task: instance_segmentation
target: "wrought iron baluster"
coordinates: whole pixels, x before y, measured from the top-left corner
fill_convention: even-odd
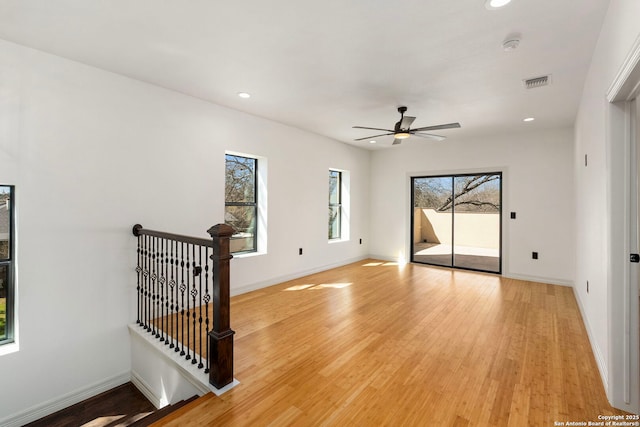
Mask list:
[[[193,275],[193,279],[191,292],[192,300],[192,309],[193,307],[192,316],[192,334],[193,342],[192,340],[193,353],[192,364],[197,363],[196,356],[196,350],[197,346],[196,339],[196,298],[198,294],[198,290],[196,288],[196,277],[199,276],[199,268],[196,264],[195,253],[195,245],[192,245],[192,255]]]
[[[141,277],[142,269],[141,264],[142,260],[141,253],[141,241],[143,237],[139,234],[137,237],[137,264],[135,270],[137,274],[137,285],[136,289],[137,293],[137,319],[136,323],[141,325],[141,304],[143,300],[142,296],[141,281]]]
[[[180,351],[181,356],[185,355],[183,339],[184,335],[184,319],[185,313],[184,298],[184,294],[186,289],[185,282],[185,272],[184,268],[185,264],[184,259],[184,242],[181,243],[180,260],[181,282],[180,286],[181,298],[180,323],[180,333],[179,337],[176,337],[178,345],[176,348],[176,351]]]
[[[190,282],[191,278],[190,269],[190,255],[189,246],[193,246],[191,244],[187,244],[186,257],[186,277],[187,275],[186,288],[187,293],[186,300],[187,303],[186,308],[186,329],[187,331],[185,340],[185,336],[182,337],[183,341],[183,351],[186,344],[186,361],[191,359],[189,342],[190,334],[190,322],[189,320],[190,316],[189,297],[188,293],[190,289]]]
[[[151,316],[150,320],[151,330],[152,335],[158,336],[156,330],[156,317],[157,319],[156,310],[157,286],[157,253],[156,251],[157,237],[153,237],[152,241],[151,250],[152,269],[151,272],[151,289],[152,293],[151,300]]]
[[[160,294],[160,313],[161,321],[160,328],[161,332],[160,337],[160,341],[163,342],[165,341],[166,329],[165,309],[164,304],[165,300],[165,296],[166,274],[164,260],[166,239],[161,239],[160,244],[160,250],[159,254],[160,260],[160,274],[159,278]]]
[[[145,263],[144,272],[144,303],[145,307],[144,308],[145,312],[144,317],[144,326],[146,331],[150,331],[149,320],[149,300],[150,302],[149,295],[149,267],[149,244],[150,236],[145,236],[144,249],[144,265]]]
[[[156,248],[155,246],[156,254],[156,261],[155,259],[156,267],[156,293],[154,315],[154,324],[156,328],[156,332],[155,337],[159,339],[161,335],[161,323],[162,321],[161,316],[160,303],[161,285],[160,280],[162,272],[161,267],[162,258],[160,250],[162,242],[160,238],[156,240]]]
[[[209,348],[209,339],[208,339],[210,328],[209,307],[209,303],[211,299],[211,295],[209,293],[209,269],[210,259],[209,248],[205,246],[205,293],[203,299],[205,306],[205,329],[206,333],[205,337],[206,347],[206,353],[207,355],[205,359],[206,363],[205,371],[208,375],[210,369],[209,362],[210,357]]]
[[[147,236],[142,236],[143,238],[141,243],[142,245],[141,251],[142,273],[142,286],[141,292],[142,290],[141,319],[141,325],[143,328],[146,327],[145,320],[146,322],[145,314],[146,316],[146,295],[145,297],[146,289],[146,257],[145,253]]]
[[[203,339],[206,341],[208,337],[203,337],[202,333],[203,321],[203,316],[202,309],[203,311],[202,290],[202,246],[199,246],[198,249],[199,257],[198,255],[199,271],[199,293],[200,297],[199,310],[199,314],[198,323],[199,321],[198,334],[199,340],[198,345],[198,349],[199,359],[198,368],[201,369],[203,368],[202,358],[203,350]]]
[[[177,323],[177,306],[178,305],[174,306],[174,289],[177,293],[176,285],[176,281],[174,277],[175,269],[175,263],[178,260],[174,260],[174,242],[175,241],[171,240],[170,247],[171,252],[170,255],[170,261],[171,275],[169,283],[171,300],[169,313],[171,314],[169,318],[170,322],[169,332],[170,340],[169,348],[174,348],[174,343],[173,341],[177,328],[174,328],[175,323],[174,318]]]

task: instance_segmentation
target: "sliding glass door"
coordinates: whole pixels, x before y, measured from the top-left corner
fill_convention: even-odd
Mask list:
[[[411,258],[413,262],[491,272],[501,273],[501,194],[502,174],[497,172],[478,174],[416,177],[412,178],[412,239]]]

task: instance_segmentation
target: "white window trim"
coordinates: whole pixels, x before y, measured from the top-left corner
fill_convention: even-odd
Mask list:
[[[265,157],[241,152],[226,150],[225,155],[230,155],[239,156],[256,159],[258,164],[257,169],[257,227],[258,231],[257,240],[256,251],[252,252],[236,253],[232,256],[238,259],[258,256],[267,254],[268,218],[268,189],[267,181],[268,173],[268,159]],[[224,219],[224,211],[223,216]]]
[[[332,244],[350,241],[350,172],[347,170],[336,168],[329,168],[329,171],[341,172],[341,189],[340,187],[341,195],[341,223],[340,238],[332,239],[328,239],[328,243]]]

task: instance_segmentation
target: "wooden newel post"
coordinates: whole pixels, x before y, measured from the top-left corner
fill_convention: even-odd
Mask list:
[[[213,328],[209,333],[209,359],[210,363],[209,382],[215,387],[219,389],[233,382],[233,336],[235,332],[230,327],[230,259],[234,256],[230,253],[229,240],[234,231],[232,227],[225,224],[218,224],[207,230],[213,240],[213,254],[211,258],[213,262],[213,294],[214,314]]]

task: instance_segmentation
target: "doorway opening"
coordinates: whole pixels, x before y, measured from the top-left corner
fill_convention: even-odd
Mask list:
[[[411,177],[412,205],[411,227],[412,231],[411,262],[451,267],[495,273],[501,273],[502,172],[491,172],[489,173]]]

